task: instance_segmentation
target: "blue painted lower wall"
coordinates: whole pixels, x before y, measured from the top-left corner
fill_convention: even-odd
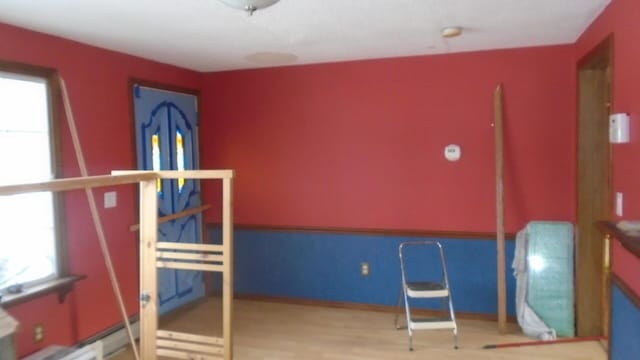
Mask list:
[[[617,285],[613,284],[612,289],[611,331],[610,346],[610,359],[615,360],[634,360],[640,358],[640,310],[632,301]]]
[[[239,295],[255,295],[382,305],[396,305],[401,284],[401,278],[398,248],[400,242],[431,239],[424,238],[350,234],[249,230],[236,230],[234,234],[235,246],[235,292]],[[483,314],[497,314],[496,273],[496,240],[460,239],[436,239],[442,242],[446,255],[450,282],[456,311]],[[514,241],[508,241],[506,246],[507,262],[507,286],[508,314],[515,315],[515,281],[510,268],[513,259]],[[439,267],[429,267],[433,261],[426,260],[413,267],[427,279],[438,279],[440,275]],[[370,264],[370,275],[365,277],[360,274],[360,265],[363,261]],[[219,229],[209,228],[210,239],[215,243],[220,241]],[[417,305],[426,308],[440,308],[440,301]],[[214,282],[214,289],[219,287],[219,277]]]

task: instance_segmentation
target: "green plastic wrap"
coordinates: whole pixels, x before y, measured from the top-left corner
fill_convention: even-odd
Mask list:
[[[571,337],[575,336],[574,315],[574,240],[573,224],[566,222],[532,222],[527,225],[528,240],[527,245],[528,295],[527,302],[540,318],[561,337]]]

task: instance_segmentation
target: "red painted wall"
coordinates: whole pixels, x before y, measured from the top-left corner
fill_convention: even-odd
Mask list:
[[[203,85],[203,117],[208,120],[201,126],[202,162],[204,167],[235,169],[235,219],[236,223],[297,226],[470,231],[495,231],[495,164],[493,114],[493,92],[499,82],[505,87],[505,193],[507,230],[515,232],[532,219],[575,220],[575,79],[574,50],[572,46],[547,47],[290,67],[208,74]],[[452,143],[461,145],[463,158],[458,162],[447,162],[443,156],[444,146]]]
[[[611,243],[612,250],[611,251],[613,271],[623,279],[630,289],[640,296],[640,277],[637,275],[640,270],[640,258],[627,250],[624,247],[619,241],[616,240]]]
[[[633,0],[616,0],[574,46],[558,46],[229,72],[204,75],[180,69],[0,24],[0,59],[58,68],[67,83],[91,175],[105,173],[116,168],[133,168],[135,156],[127,81],[132,76],[202,90],[201,160],[203,168],[235,168],[235,222],[248,224],[469,231],[491,231],[495,229],[494,135],[492,126],[492,93],[499,81],[505,85],[505,190],[507,231],[516,231],[531,219],[575,220],[575,49],[584,54],[612,29],[616,29],[615,110],[638,113],[632,94],[637,93],[633,63],[638,56],[637,31],[632,20],[639,7]],[[67,198],[70,265],[73,272],[88,275],[62,306],[52,295],[9,310],[23,323],[18,339],[21,356],[50,343],[72,344],[120,321],[83,195],[75,192]],[[119,208],[101,212],[130,314],[137,312],[137,238],[126,229],[136,219],[132,187],[118,188]],[[626,193],[627,215],[638,217],[637,192],[632,186],[638,176],[632,165],[638,145],[634,143],[614,149],[614,185]],[[63,126],[65,177],[79,174],[66,130]],[[463,155],[458,163],[449,163],[443,157],[443,147],[450,143],[461,144]],[[31,328],[34,323],[45,323],[47,339],[43,344],[31,344]],[[111,188],[97,191],[98,200]],[[640,130],[634,128],[632,140]]]
[[[580,37],[576,44],[578,59],[584,56],[609,35],[613,33],[613,112],[625,112],[630,114],[631,118],[630,133],[630,143],[612,145],[613,191],[624,193],[624,219],[640,219],[640,189],[637,185],[640,181],[640,128],[638,120],[640,120],[640,70],[638,66],[640,62],[640,24],[637,20],[640,16],[640,2],[633,0],[613,0],[605,10]],[[640,263],[629,261],[633,257],[621,255],[626,249],[619,248],[615,254],[614,270],[626,283],[638,285],[637,275],[640,270]],[[640,292],[640,287],[636,286],[635,290]],[[616,217],[612,210],[612,217]]]
[[[130,77],[139,78],[196,89],[200,88],[201,74],[33,32],[0,24],[0,59],[56,68],[66,81],[89,172],[93,175],[106,174],[113,169],[130,169],[135,167],[135,147],[128,82]],[[120,322],[120,317],[99,248],[84,192],[72,192],[66,198],[68,246],[71,273],[87,275],[87,279],[79,283],[64,304],[58,304],[55,294],[7,310],[22,323],[18,336],[18,346],[21,357],[49,344],[73,344]],[[133,185],[127,187],[103,188],[94,191],[100,204],[104,191],[118,191],[118,207],[114,209],[101,209],[100,213],[129,314],[137,313],[138,262],[136,233],[129,232],[128,226],[137,222],[135,191]],[[62,127],[64,176],[76,176],[80,174],[71,143],[66,121]],[[31,343],[32,329],[35,323],[45,324],[45,342],[38,344]]]

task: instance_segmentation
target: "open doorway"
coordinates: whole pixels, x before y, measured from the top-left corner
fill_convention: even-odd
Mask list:
[[[612,71],[612,39],[609,37],[578,62],[577,74],[578,78],[578,128],[577,149],[578,155],[576,267],[576,331],[579,336],[606,335],[608,324],[608,292],[606,288],[604,265],[604,236],[595,228],[595,221],[611,219],[611,180],[610,147],[608,139],[608,120],[611,105]]]

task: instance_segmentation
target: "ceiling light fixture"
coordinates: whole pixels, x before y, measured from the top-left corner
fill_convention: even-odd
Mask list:
[[[463,31],[463,28],[459,26],[449,26],[442,29],[441,32],[442,37],[447,38],[451,38],[456,37],[461,35]]]
[[[231,7],[238,9],[245,10],[251,15],[257,10],[265,8],[270,6],[274,4],[280,0],[218,0]]]

